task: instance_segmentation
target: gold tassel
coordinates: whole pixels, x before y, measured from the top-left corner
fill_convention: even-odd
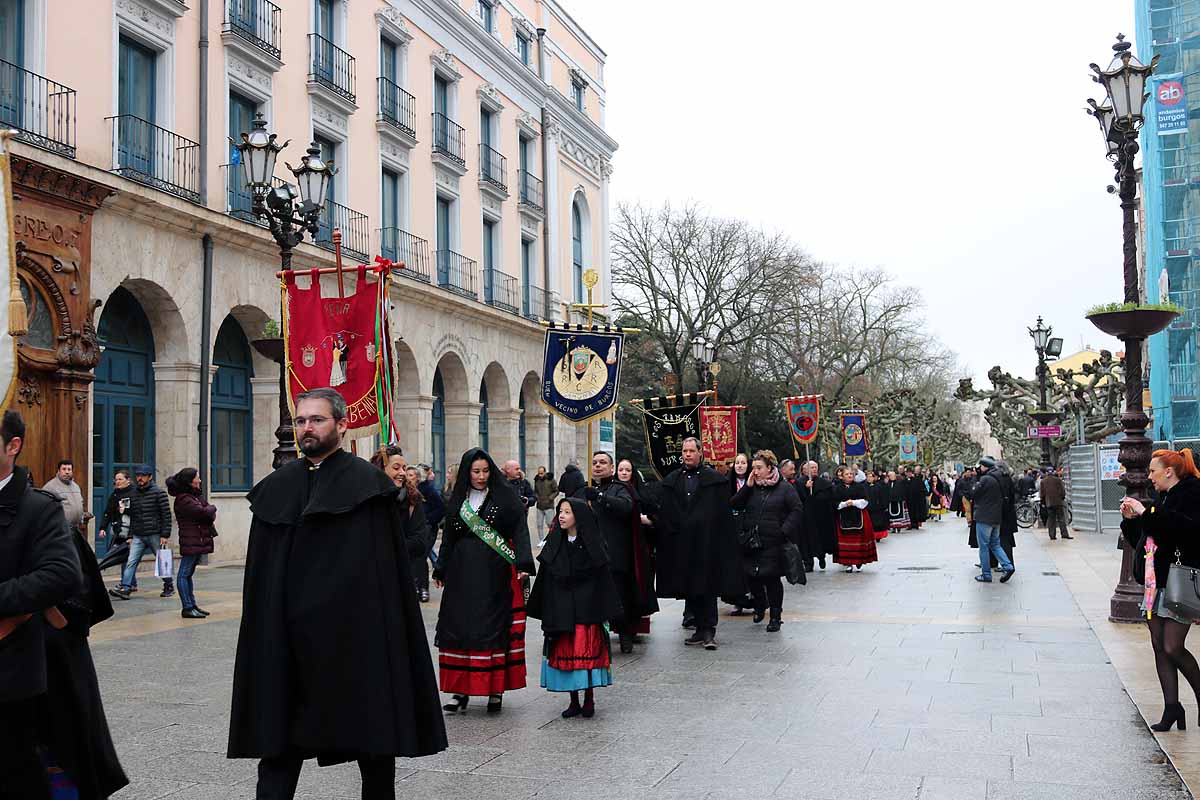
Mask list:
[[[14,277],[11,282],[9,305],[9,312],[8,331],[11,336],[16,337],[25,336],[28,332],[28,311],[20,289],[19,281]]]

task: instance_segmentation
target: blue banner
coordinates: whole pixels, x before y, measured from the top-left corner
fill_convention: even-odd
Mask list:
[[[1180,80],[1161,80],[1154,86],[1155,110],[1158,136],[1183,133],[1188,132],[1188,110],[1184,85]]]
[[[899,440],[899,461],[917,462],[918,458],[918,437],[915,435],[900,435]]]
[[[843,454],[848,457],[859,457],[866,456],[869,451],[866,428],[866,412],[839,412]]]
[[[544,348],[541,401],[549,410],[572,423],[578,424],[611,411],[616,403],[624,334],[619,332],[591,331],[580,326],[575,329],[564,327],[552,327],[547,330]]]

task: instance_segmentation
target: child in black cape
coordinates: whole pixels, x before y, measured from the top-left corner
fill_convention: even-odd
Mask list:
[[[561,714],[565,719],[580,715],[589,719],[595,712],[593,688],[611,685],[611,646],[605,621],[621,616],[621,602],[610,568],[608,555],[594,515],[585,501],[565,498],[557,504],[555,522],[538,557],[541,565],[527,603],[527,616],[541,620],[544,637],[541,686],[552,692],[571,692],[570,706]],[[579,691],[586,693],[581,707]]]

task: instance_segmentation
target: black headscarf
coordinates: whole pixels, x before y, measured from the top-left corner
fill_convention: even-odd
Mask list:
[[[471,465],[478,460],[485,460],[489,467],[488,493],[493,503],[506,507],[525,506],[517,496],[496,464],[487,452],[480,448],[473,448],[464,453],[456,477],[454,488],[446,505],[447,519],[457,519],[462,505],[472,487],[470,475]]]
[[[578,491],[586,486],[587,480],[583,472],[576,465],[568,465],[559,481],[559,490],[568,497],[575,495]]]

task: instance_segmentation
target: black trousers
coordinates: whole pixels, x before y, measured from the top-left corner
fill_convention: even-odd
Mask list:
[[[49,800],[51,795],[46,772],[34,747],[38,739],[34,698],[8,703],[0,703],[0,800]]]
[[[718,618],[717,599],[715,595],[692,596],[686,599],[685,608],[693,614],[697,633],[707,631],[715,634]]]
[[[265,758],[259,761],[256,800],[293,800],[304,759],[296,757],[284,756],[273,758]],[[360,759],[358,763],[362,779],[362,800],[395,800],[395,759],[390,757]]]
[[[418,590],[428,590],[429,586],[428,555],[424,554],[418,557],[410,557],[410,563],[414,579],[415,588]]]
[[[1047,519],[1047,528],[1051,539],[1056,538],[1056,527],[1061,529],[1063,536],[1070,536],[1066,523],[1065,510],[1063,507],[1046,507],[1045,511]]]
[[[773,577],[748,578],[750,589],[755,601],[755,608],[759,610],[770,609],[773,617],[778,615],[782,608],[784,591],[781,576]]]

